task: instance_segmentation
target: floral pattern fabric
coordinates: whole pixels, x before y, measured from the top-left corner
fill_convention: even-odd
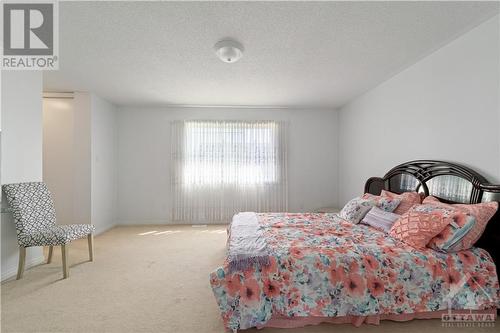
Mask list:
[[[298,317],[318,317],[365,316],[381,314],[407,314],[448,309],[482,309],[500,306],[500,294],[495,265],[487,252],[478,248],[452,253],[443,253],[427,248],[417,250],[383,233],[365,225],[349,223],[339,218],[336,214],[322,213],[299,214],[283,213],[256,214],[271,253],[270,265],[262,266],[257,264],[246,270],[228,274],[227,263],[210,274],[210,282],[226,328],[231,330],[262,326],[273,316]]]
[[[340,217],[352,223],[359,223],[371,209],[373,207],[378,207],[383,210],[388,212],[392,212],[400,204],[400,200],[389,199],[378,196],[371,195],[366,197],[366,195],[362,197],[357,197],[349,201],[343,208],[339,213]]]
[[[453,221],[448,225],[427,244],[427,246],[436,250],[447,252],[463,250],[470,248],[462,248],[462,240],[470,231],[476,223],[476,218],[473,216],[459,210],[454,210],[452,217]]]
[[[421,203],[422,199],[419,193],[415,192],[406,192],[399,194],[394,193],[386,190],[381,190],[381,196],[384,197],[394,199],[400,199],[401,203],[398,206],[394,211],[394,213],[401,215],[405,214],[413,205]]]

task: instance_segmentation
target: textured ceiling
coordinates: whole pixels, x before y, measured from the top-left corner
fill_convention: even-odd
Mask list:
[[[92,91],[117,104],[124,105],[149,104],[287,106],[319,106],[338,107],[403,69],[475,26],[498,13],[499,3],[493,2],[287,2],[60,2],[60,71],[44,72],[44,87],[46,91]],[[233,37],[245,46],[244,56],[239,62],[232,64],[222,63],[214,54],[213,45],[223,37]]]

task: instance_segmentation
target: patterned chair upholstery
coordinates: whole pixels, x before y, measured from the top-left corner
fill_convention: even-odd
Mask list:
[[[89,239],[89,253],[91,261],[93,260],[92,235],[95,229],[93,225],[87,224],[57,225],[55,208],[50,192],[44,182],[31,182],[29,183],[7,184],[2,187],[6,197],[7,201],[11,207],[15,221],[18,241],[20,248],[20,266],[18,272],[18,279],[21,278],[24,270],[25,248],[35,246],[50,246],[48,263],[50,262],[52,254],[52,246],[61,246],[63,254],[63,265],[64,277],[68,276],[66,260],[66,249],[65,245],[74,240],[86,237]]]

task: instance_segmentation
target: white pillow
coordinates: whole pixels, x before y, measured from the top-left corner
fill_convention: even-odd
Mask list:
[[[377,204],[374,200],[364,199],[357,197],[348,202],[339,213],[340,217],[345,220],[355,224],[359,223],[372,207]]]
[[[397,219],[401,217],[401,215],[385,211],[377,207],[372,207],[371,209],[365,216],[360,223],[374,227],[374,228],[388,233],[394,223]]]

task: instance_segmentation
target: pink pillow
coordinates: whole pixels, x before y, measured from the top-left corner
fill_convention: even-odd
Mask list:
[[[498,202],[490,202],[475,204],[448,204],[441,202],[435,197],[429,196],[424,199],[423,204],[427,203],[437,205],[441,207],[456,209],[466,214],[473,216],[476,220],[470,231],[462,238],[458,244],[453,247],[454,251],[462,250],[471,248],[479,239],[483,233],[489,220],[491,219],[498,209]],[[442,237],[438,237],[437,243]]]
[[[402,241],[413,247],[421,249],[425,247],[433,237],[439,234],[452,220],[444,210],[430,205],[415,205],[396,221],[390,230],[389,234],[393,237]]]
[[[467,249],[463,247],[462,240],[470,231],[476,223],[476,219],[472,216],[463,212],[458,211],[458,213],[453,216],[453,221],[448,225],[437,235],[429,242],[427,246],[436,250],[446,252],[454,252],[459,251]]]
[[[381,195],[382,197],[386,197],[392,199],[400,199],[401,201],[399,205],[394,212],[396,214],[402,215],[406,213],[413,205],[422,203],[421,198],[419,193],[415,192],[405,192],[401,194],[392,193],[391,191],[382,190]]]

